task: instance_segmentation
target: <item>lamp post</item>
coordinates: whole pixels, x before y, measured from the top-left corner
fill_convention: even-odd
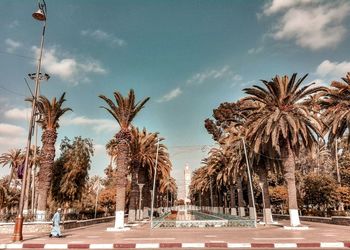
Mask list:
[[[47,13],[46,4],[44,0],[42,0],[42,3],[39,2],[39,10],[32,14],[33,18],[39,21],[43,21],[43,26],[41,38],[39,57],[37,65],[37,68],[35,76],[35,89],[33,98],[31,115],[29,124],[29,128],[27,141],[26,148],[27,148],[26,153],[24,167],[24,171],[22,183],[21,188],[20,202],[19,203],[18,214],[15,221],[14,231],[12,239],[14,241],[19,241],[23,240],[23,236],[22,232],[23,226],[23,213],[25,193],[26,182],[29,162],[29,157],[31,145],[31,140],[33,132],[33,129],[35,121],[34,119],[36,108],[36,103],[38,95],[39,86],[42,56],[44,42],[44,38],[46,26],[46,19]]]
[[[158,161],[159,145],[159,137],[157,137],[157,143],[156,158],[154,170],[153,183],[151,202],[151,214],[150,223],[150,227],[152,230],[153,218],[154,203],[155,189],[156,180],[157,168]]]
[[[265,225],[265,226],[267,225],[266,210],[265,211],[266,207],[265,204],[264,189],[264,182],[259,182],[259,186],[260,186],[262,192],[263,208],[263,217]]]
[[[253,209],[253,213],[255,226],[256,226],[256,211],[254,197],[253,190],[252,179],[250,170],[250,166],[247,154],[247,152],[244,137],[241,137],[244,149],[245,157],[246,158],[247,170],[249,182],[250,193],[251,195]]]

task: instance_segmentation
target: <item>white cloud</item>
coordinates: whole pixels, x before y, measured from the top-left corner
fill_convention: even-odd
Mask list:
[[[103,41],[107,42],[112,45],[123,46],[127,45],[127,44],[124,40],[119,38],[113,34],[112,33],[108,33],[102,30],[98,29],[94,30],[82,30],[80,35],[90,37],[94,39],[99,41]]]
[[[248,50],[248,54],[257,54],[263,51],[263,47],[259,47],[257,48],[252,48]]]
[[[182,89],[181,91],[180,87],[178,87],[172,90],[168,93],[166,94],[157,101],[158,102],[167,102],[174,99],[180,95],[182,94]]]
[[[18,108],[12,108],[12,109],[5,111],[4,115],[6,118],[18,120],[29,120],[30,115],[31,113],[31,109],[29,108],[20,109]]]
[[[20,42],[12,40],[13,39],[7,38],[5,41],[6,47],[7,45],[6,50],[7,52],[12,53],[16,51],[16,49],[17,49],[23,45]]]
[[[12,29],[18,27],[19,25],[19,21],[17,20],[16,20],[12,21],[12,22],[8,24],[8,28]]]
[[[290,8],[299,4],[308,3],[312,1],[313,0],[272,0],[264,6],[264,10],[263,11],[265,15],[269,15],[274,14],[283,10]]]
[[[317,67],[316,71],[316,75],[323,77],[327,77],[332,79],[333,80],[339,80],[342,78],[340,77],[345,77],[346,73],[350,71],[350,62],[346,61],[340,62],[332,62],[328,60],[325,60]]]
[[[79,60],[72,56],[61,54],[54,48],[50,48],[45,50],[42,61],[42,66],[46,72],[53,76],[58,76],[63,80],[72,83],[76,85],[80,82],[88,82],[89,80],[88,74],[105,74],[107,71],[101,65],[98,61],[89,59]],[[32,48],[35,53],[37,58],[39,55],[39,50],[36,46]]]
[[[75,117],[69,117],[71,118],[63,117],[62,120],[62,124],[67,125],[88,126],[90,126],[98,133],[105,131],[117,131],[119,128],[117,121],[105,119],[95,119],[87,118],[83,116],[79,116]]]
[[[5,137],[22,135],[26,132],[25,131],[22,127],[10,124],[2,123],[0,123],[0,136]]]
[[[106,153],[106,150],[105,145],[99,144],[95,144],[93,145],[95,150],[95,155],[97,154]]]
[[[240,80],[243,78],[239,75],[234,73],[228,65],[226,65],[221,68],[217,69],[213,69],[207,70],[206,71],[194,74],[191,78],[187,80],[187,84],[192,85],[198,85],[202,84],[207,81],[212,80],[231,80],[235,81]]]
[[[294,40],[297,45],[307,49],[316,50],[324,48],[334,47],[344,40],[346,32],[344,21],[349,14],[350,10],[350,2],[346,1],[332,1],[334,2],[301,0],[297,1],[291,0],[275,0],[264,6],[263,14],[268,15],[274,14],[278,12],[283,12],[280,18],[272,31],[272,37],[277,40]]]

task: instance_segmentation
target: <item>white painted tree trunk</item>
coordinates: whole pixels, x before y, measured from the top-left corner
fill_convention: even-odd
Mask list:
[[[241,217],[245,217],[245,208],[243,207],[239,207],[239,216]]]
[[[136,218],[136,210],[132,209],[130,209],[128,213],[128,223],[132,223],[135,222]]]
[[[36,213],[36,221],[45,221],[46,217],[46,212],[41,210],[37,210]]]
[[[115,228],[118,229],[123,229],[124,227],[124,211],[116,211],[115,214]]]
[[[231,208],[231,215],[237,216],[237,209],[235,208]]]
[[[264,218],[264,222],[267,224],[273,224],[272,212],[270,208],[266,208],[265,210],[264,208],[264,216],[267,218]]]
[[[301,223],[300,222],[298,211],[298,209],[289,209],[290,218],[290,222],[292,227],[299,226],[300,226]]]

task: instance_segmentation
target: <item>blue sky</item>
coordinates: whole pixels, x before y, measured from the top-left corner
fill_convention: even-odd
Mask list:
[[[349,39],[350,1],[275,0],[271,1],[191,0],[119,0],[113,1],[101,0],[59,1],[47,0],[48,16],[44,50],[43,71],[52,75],[50,80],[41,84],[41,93],[50,98],[66,92],[66,105],[74,110],[62,118],[57,147],[64,136],[71,138],[79,135],[93,139],[96,150],[90,175],[103,175],[103,170],[108,163],[104,148],[105,143],[119,130],[117,124],[100,106],[105,104],[97,96],[103,94],[112,97],[113,91],[117,90],[126,94],[130,88],[134,88],[138,100],[148,96],[152,98],[135,120],[135,125],[153,132],[158,131],[166,139],[174,169],[173,175],[178,178],[180,187],[184,167],[187,162],[193,170],[197,168],[206,151],[213,143],[204,126],[204,121],[222,101],[235,101],[243,96],[242,88],[259,83],[259,79],[270,79],[277,74],[310,73],[306,82],[328,85],[331,80],[338,80],[350,70]],[[0,17],[0,67],[1,71],[0,86],[0,153],[16,147],[24,148],[28,129],[29,104],[24,102],[24,96],[30,95],[23,78],[29,73],[34,72],[42,25],[30,16],[37,8],[37,1],[2,0],[0,4],[0,9],[5,10]],[[8,168],[1,168],[1,174],[8,173]],[[34,82],[28,80],[32,87]]]

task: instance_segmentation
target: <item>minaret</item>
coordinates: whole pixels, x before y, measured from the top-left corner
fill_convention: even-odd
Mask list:
[[[189,196],[190,190],[189,190],[191,182],[191,171],[188,165],[189,164],[186,164],[184,172],[185,186],[184,184],[185,193],[184,191],[185,197],[184,202],[186,203],[191,201]]]

